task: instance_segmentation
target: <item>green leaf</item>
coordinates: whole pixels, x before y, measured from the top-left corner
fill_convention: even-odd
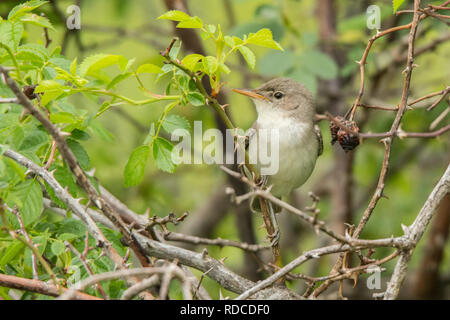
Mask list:
[[[406,0],[393,0],[392,5],[393,3],[393,12],[396,13],[399,8],[405,1]]]
[[[171,10],[173,11],[169,11],[162,15],[157,18],[158,19],[162,19],[174,21],[183,21],[188,20],[192,17],[190,16],[184,12],[176,10]]]
[[[30,150],[36,150],[38,149],[49,142],[49,139],[47,134],[40,130],[33,130],[24,140],[21,145],[19,151]]]
[[[78,220],[72,219],[74,218],[65,218],[61,223],[61,225],[58,230],[58,233],[68,233],[76,235],[79,237],[81,236],[85,236],[86,230],[86,228],[82,222]]]
[[[281,21],[281,19],[268,19],[264,18],[264,19],[259,18],[247,23],[241,24],[234,27],[231,31],[231,35],[242,38],[251,33],[256,33],[262,29],[267,29],[271,30],[273,37],[274,41],[281,41],[286,33],[285,27]]]
[[[60,235],[59,235],[58,239],[62,241],[69,241],[79,238],[79,236],[71,233],[64,233]]]
[[[146,165],[148,160],[148,156],[150,152],[150,146],[141,146],[133,151],[126,165],[124,173],[125,182],[125,186],[129,187],[138,185],[142,180],[144,176]]]
[[[66,140],[69,147],[72,151],[77,159],[82,169],[87,171],[91,169],[90,159],[89,156],[86,151],[81,144],[77,141],[70,138]]]
[[[203,63],[205,70],[208,75],[210,75],[214,74],[217,70],[218,66],[218,62],[216,58],[212,56],[208,56],[203,59]]]
[[[95,74],[95,72],[113,65],[119,63],[120,57],[119,55],[97,54],[90,56],[85,59],[84,60],[79,67],[79,73],[82,78],[87,75],[91,75]]]
[[[70,73],[70,68],[72,63],[73,62],[69,60],[62,56],[60,56],[54,57],[54,56],[48,61],[55,66],[60,68]]]
[[[191,92],[187,94],[187,98],[189,102],[190,103],[194,106],[197,107],[204,106],[206,103],[205,99],[203,95],[197,92]]]
[[[108,85],[107,88],[108,90],[115,87],[116,85],[130,77],[133,74],[129,72],[126,73],[117,75]]]
[[[189,122],[185,118],[178,115],[168,115],[164,120],[162,124],[162,126],[168,133],[172,133],[177,129],[182,129],[189,130],[190,126]]]
[[[12,22],[8,21],[4,21],[0,23],[0,42],[15,51],[17,48],[23,35],[24,29],[22,22],[18,21],[14,21]]]
[[[53,188],[48,185],[48,183],[44,182],[45,189],[51,201],[54,203],[59,207],[65,209],[67,209],[67,206],[57,197],[55,192]]]
[[[256,58],[254,53],[253,52],[253,51],[246,47],[242,46],[238,48],[240,52],[245,59],[247,63],[252,70],[255,68],[256,64]]]
[[[179,43],[174,45],[170,51],[169,53],[169,57],[172,59],[176,60],[180,51],[181,47],[181,42]],[[167,66],[170,71],[171,69],[175,68],[175,67],[169,64],[163,66],[162,70],[163,72],[167,71],[163,68]]]
[[[47,3],[49,1],[43,1],[35,0],[33,1],[28,1],[19,5],[15,7],[10,11],[8,16],[8,20],[12,21],[22,16],[27,13],[32,11],[37,8]]]
[[[229,36],[225,36],[224,39],[224,40],[227,46],[228,45],[229,47],[233,47],[235,46],[235,42],[233,38],[234,37]]]
[[[204,56],[200,54],[191,54],[187,56],[182,60],[182,64],[187,68],[192,71],[193,71],[195,67],[200,60],[204,58]]]
[[[338,74],[338,68],[334,60],[327,55],[319,51],[315,50],[313,51],[309,51],[302,54],[300,58],[301,64],[303,68],[318,76],[323,79],[334,79]]]
[[[26,44],[26,45],[19,46],[18,51],[16,56],[18,60],[20,60],[34,63],[41,67],[43,66],[45,62],[48,57],[47,53],[43,50],[40,50],[39,46],[38,45]]]
[[[139,67],[136,72],[138,74],[145,73],[149,73],[158,74],[162,72],[161,68],[160,67],[153,64],[144,64]]]
[[[77,122],[79,120],[74,115],[68,112],[57,112],[59,113],[54,113],[50,114],[50,119],[52,123],[59,124],[61,123],[66,124],[72,124]]]
[[[214,34],[215,34],[217,27],[214,25],[209,24],[205,26],[207,27],[206,28],[209,33]]]
[[[198,17],[193,17],[183,21],[179,22],[176,27],[179,28],[184,28],[201,29],[203,26],[203,21]]]
[[[247,43],[248,43],[260,46],[274,49],[283,51],[283,48],[274,40],[273,39],[273,35],[271,30],[269,29],[261,29],[256,33],[252,33],[248,36]]]
[[[75,57],[70,66],[70,72],[72,76],[76,76],[77,74],[77,57]]]
[[[42,16],[40,16],[36,14],[30,13],[28,13],[23,16],[20,19],[22,22],[27,23],[33,24],[38,26],[54,30],[54,28],[50,21],[46,18]]]
[[[51,80],[44,80],[39,83],[39,84],[35,89],[34,93],[44,93],[44,92],[53,90],[57,89],[62,88],[62,85],[59,83],[55,81]]]
[[[55,170],[54,175],[55,179],[60,183],[63,188],[67,187],[70,194],[74,196],[76,196],[79,190],[79,188],[76,183],[73,175],[71,171],[66,167],[59,167]]]
[[[0,266],[3,270],[7,264],[12,260],[24,249],[25,245],[25,244],[18,240],[14,240],[7,248],[5,252],[3,254],[0,260]]]
[[[66,248],[63,242],[57,240],[53,242],[51,246],[51,251],[57,256],[63,254]]]
[[[84,131],[77,129],[75,129],[71,132],[71,136],[73,139],[85,141],[90,139],[90,135]]]
[[[44,80],[39,83],[38,87],[36,87],[35,92],[36,93],[44,93],[44,94],[41,98],[41,105],[45,106],[51,101],[56,99],[64,93],[63,88],[63,86],[59,83],[53,80]]]
[[[8,197],[8,204],[12,207],[17,205],[23,221],[26,226],[36,221],[43,209],[43,198],[42,191],[39,184],[36,180],[27,180],[19,184],[14,187],[11,193]]]
[[[157,165],[161,170],[170,173],[174,173],[176,166],[172,160],[172,155],[173,145],[168,141],[162,138],[158,137],[154,142],[153,147],[153,157]]]

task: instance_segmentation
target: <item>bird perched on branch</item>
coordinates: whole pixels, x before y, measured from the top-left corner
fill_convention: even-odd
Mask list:
[[[255,104],[258,116],[248,136],[250,141],[255,138],[260,139],[268,143],[272,143],[267,135],[273,130],[277,131],[279,139],[278,146],[278,155],[271,155],[271,159],[278,162],[278,170],[268,175],[264,175],[263,164],[259,158],[256,165],[267,185],[274,196],[279,197],[287,195],[293,190],[303,185],[312,174],[317,158],[323,153],[323,144],[320,129],[315,124],[315,118],[316,112],[313,97],[309,90],[303,85],[291,79],[285,78],[276,78],[262,85],[256,89],[250,90],[234,89],[233,91],[251,98]],[[276,152],[276,148],[268,149]]]

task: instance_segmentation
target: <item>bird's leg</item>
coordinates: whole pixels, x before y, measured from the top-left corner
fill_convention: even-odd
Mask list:
[[[273,209],[272,203],[269,201],[267,201],[270,217],[274,231],[272,234],[268,235],[269,238],[271,242],[271,247],[276,246],[279,244],[280,238],[280,231],[276,216],[276,214]]]

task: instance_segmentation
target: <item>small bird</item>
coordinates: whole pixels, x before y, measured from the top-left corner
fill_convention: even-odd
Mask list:
[[[265,83],[256,89],[252,90],[234,89],[234,92],[250,97],[255,104],[258,116],[252,127],[254,134],[258,135],[258,129],[265,129],[269,131],[275,128],[279,133],[279,168],[277,173],[266,177],[266,186],[272,186],[271,193],[277,197],[285,196],[305,183],[312,173],[317,159],[323,152],[323,143],[320,129],[315,124],[316,111],[313,97],[310,91],[303,85],[289,78],[276,78]],[[259,163],[256,168],[260,168]]]

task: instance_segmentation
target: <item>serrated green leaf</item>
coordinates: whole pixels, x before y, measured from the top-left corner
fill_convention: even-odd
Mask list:
[[[53,56],[49,61],[51,64],[64,70],[69,73],[70,73],[70,67],[72,63],[73,62],[69,60],[62,56]]]
[[[156,19],[162,19],[174,21],[182,21],[187,20],[191,18],[191,16],[190,16],[184,12],[176,10],[171,10],[160,16]]]
[[[70,66],[70,72],[72,76],[76,76],[77,74],[77,57],[75,57]]]
[[[76,139],[74,140],[79,140],[86,141],[90,139],[90,135],[84,131],[78,129],[74,129],[71,133],[71,138]]]
[[[405,1],[406,0],[393,0],[392,4],[393,6],[393,12],[396,13],[399,8]]]
[[[18,255],[20,254],[25,247],[25,244],[18,240],[14,240],[7,248],[6,250],[0,259],[0,266],[3,270],[4,269],[6,265]]]
[[[148,73],[158,74],[162,72],[161,68],[160,67],[153,64],[144,64],[139,67],[136,72],[137,74]]]
[[[27,13],[21,17],[20,18],[21,22],[28,23],[53,30],[55,30],[53,26],[49,20],[45,17],[32,13]]]
[[[214,74],[217,70],[218,66],[218,62],[216,58],[212,56],[208,56],[203,59],[203,63],[205,71],[210,75]]]
[[[58,167],[54,172],[54,176],[56,180],[60,183],[62,187],[66,188],[67,187],[70,194],[74,196],[76,196],[79,190],[79,188],[76,183],[73,175],[70,170],[66,167]]]
[[[188,120],[181,116],[177,115],[168,115],[164,120],[162,124],[162,126],[168,133],[172,133],[177,129],[181,129],[188,130],[190,129],[190,125],[188,121]]]
[[[266,28],[260,30],[256,33],[252,33],[248,36],[247,43],[269,48],[283,51],[283,48],[273,39],[273,35],[271,30]]]
[[[19,184],[14,187],[11,193],[8,197],[7,203],[12,207],[17,206],[25,226],[29,225],[37,220],[43,209],[43,198],[42,191],[38,182],[34,180],[27,180]]]
[[[40,130],[33,130],[24,140],[21,145],[19,151],[34,150],[36,151],[38,149],[49,142],[49,138],[47,134]]]
[[[72,219],[74,218],[66,218],[61,222],[61,226],[58,229],[58,233],[69,233],[74,234],[78,236],[84,236],[86,232],[86,228],[82,222],[78,220]]]
[[[51,246],[51,251],[52,251],[54,255],[58,256],[64,253],[64,252],[66,248],[63,242],[61,241],[56,240],[55,242],[54,240]]]
[[[41,67],[44,65],[46,58],[42,53],[29,47],[21,46],[20,46],[17,53],[16,57],[18,60],[35,63]]]
[[[8,113],[6,114],[0,114],[0,130],[17,126],[19,123],[20,114],[16,114]]]
[[[87,171],[91,169],[90,160],[88,153],[86,151],[81,144],[77,141],[73,139],[66,139],[67,143],[69,147],[74,154],[78,161],[82,169]]]
[[[201,29],[203,26],[203,21],[198,17],[193,17],[186,20],[184,20],[178,23],[176,27],[179,28],[184,28]]]
[[[79,120],[73,114],[66,112],[57,112],[59,113],[54,113],[50,114],[50,119],[52,123],[58,124],[62,123],[67,124],[72,124],[77,122]]]
[[[255,68],[256,64],[256,58],[254,53],[253,52],[253,51],[246,47],[242,46],[238,48],[240,52],[245,59],[247,63],[252,70]]]
[[[8,47],[13,50],[16,51],[21,39],[23,35],[24,30],[23,23],[19,21],[4,21],[0,23],[0,42]]]
[[[165,172],[172,173],[175,171],[176,167],[172,159],[172,155],[173,145],[168,141],[162,138],[158,137],[154,142],[153,147],[153,157],[159,169]]]
[[[81,77],[85,77],[87,75],[91,75],[95,74],[95,72],[113,65],[119,63],[120,57],[119,55],[98,54],[87,57],[80,65],[79,68],[79,73]]]
[[[22,16],[27,13],[32,11],[37,8],[47,3],[49,1],[44,1],[35,0],[31,1],[28,1],[24,3],[20,4],[15,7],[10,11],[8,16],[8,20],[12,21]]]
[[[51,186],[47,184],[49,183],[44,182],[44,186],[46,191],[49,196],[51,201],[59,207],[65,209],[67,209],[67,206],[57,197],[55,192],[53,188],[49,187]]]
[[[225,36],[224,39],[224,40],[227,46],[228,45],[229,47],[233,47],[235,46],[235,42],[233,38],[234,37],[229,36]]]
[[[35,88],[35,93],[44,93],[44,94],[41,98],[41,104],[42,106],[46,106],[49,102],[56,99],[64,93],[63,88],[63,86],[59,83],[55,81],[51,80],[44,80],[39,83],[38,87]]]
[[[44,93],[44,92],[53,90],[57,89],[62,88],[62,85],[59,83],[55,81],[51,80],[44,80],[39,83],[39,85],[35,88],[34,92],[37,93]]]
[[[200,60],[204,58],[204,56],[200,54],[191,54],[187,56],[182,60],[182,64],[187,68],[192,71]]]
[[[129,187],[138,185],[142,180],[144,176],[150,150],[150,146],[141,146],[133,151],[126,165],[124,173],[125,182],[125,186]]]
[[[187,94],[187,98],[190,104],[191,103],[193,106],[198,107],[203,106],[206,104],[205,97],[201,94],[197,92],[191,92]]]

